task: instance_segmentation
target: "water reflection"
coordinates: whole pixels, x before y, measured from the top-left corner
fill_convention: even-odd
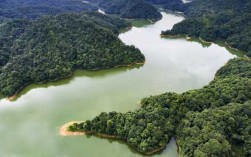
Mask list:
[[[34,89],[41,88],[55,87],[69,84],[70,83],[75,79],[79,77],[96,78],[101,78],[109,76],[112,76],[120,73],[127,72],[133,69],[138,69],[142,67],[143,65],[136,64],[136,65],[129,66],[125,67],[121,67],[109,69],[98,70],[94,71],[82,70],[79,69],[74,72],[73,75],[67,78],[58,80],[56,81],[43,83],[41,84],[34,84],[34,83],[27,86],[20,92],[14,100],[12,100],[13,102],[16,101],[24,95],[25,95],[30,91]],[[1,93],[0,96],[0,101],[1,103],[1,99],[5,99],[5,98]]]
[[[235,49],[230,47],[227,45],[226,45],[224,41],[209,42],[205,42],[201,40],[198,38],[190,38],[190,36],[188,40],[188,37],[184,36],[172,37],[163,36],[160,38],[173,40],[178,39],[183,39],[189,42],[193,42],[201,44],[203,48],[208,48],[214,44],[215,44],[221,47],[226,49],[226,50],[232,54],[237,56],[241,58],[243,58],[245,56],[245,52],[238,50]]]

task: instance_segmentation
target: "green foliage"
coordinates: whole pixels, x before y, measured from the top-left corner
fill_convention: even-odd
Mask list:
[[[144,0],[147,2],[153,4],[166,4],[168,0]]]
[[[118,14],[120,17],[125,18],[130,18],[128,19],[135,18],[141,18],[146,19],[157,20],[161,18],[162,16],[157,10],[156,8],[155,8],[151,5],[147,3],[143,0],[102,0],[92,1],[90,0],[91,3],[96,2],[98,5],[99,6],[104,9],[105,12],[109,14]]]
[[[72,131],[90,131],[94,133],[99,133],[113,135],[125,140],[131,145],[141,152],[148,153],[163,147],[167,144],[171,137],[176,136],[182,149],[182,156],[195,156],[199,157],[206,156],[232,156],[238,152],[232,147],[242,147],[242,156],[246,156],[250,155],[250,141],[251,137],[250,132],[250,110],[242,110],[248,106],[251,110],[251,103],[248,103],[239,108],[229,103],[244,103],[251,99],[251,79],[250,75],[251,67],[251,60],[233,59],[226,65],[217,72],[216,77],[211,83],[201,89],[193,90],[181,94],[171,93],[167,93],[157,96],[152,96],[141,100],[142,107],[136,111],[124,113],[110,112],[112,113],[102,113],[91,121],[87,121],[83,123],[76,124]],[[203,117],[197,120],[198,126],[193,127],[192,117],[197,114]],[[205,117],[210,112],[221,111],[214,117]],[[230,113],[224,113],[220,110],[226,110]],[[234,140],[240,137],[240,143]],[[222,125],[217,123],[222,120]],[[225,123],[226,119],[230,121]],[[210,126],[206,125],[210,122]],[[232,128],[229,123],[233,125]],[[239,132],[235,130],[244,131]],[[246,122],[241,122],[246,120]],[[225,128],[229,130],[224,130]]]
[[[196,157],[209,156],[217,156],[228,157],[232,156],[245,157],[251,156],[251,150],[250,152],[251,144],[251,102],[248,102],[244,104],[240,104],[232,103],[223,107],[212,109],[207,109],[202,112],[189,112],[186,116],[181,122],[177,129],[178,140],[181,148],[181,156],[192,156]]]
[[[24,20],[14,20],[1,27],[1,34],[0,39],[4,42],[0,42],[4,46],[0,48],[1,58],[5,62],[1,62],[0,85],[0,91],[6,96],[10,96],[14,94],[24,86],[30,83],[37,83],[54,80],[66,77],[72,73],[77,68],[91,70],[103,68],[111,68],[117,66],[123,66],[140,62],[144,62],[144,57],[139,50],[132,46],[127,46],[118,39],[118,29],[130,26],[125,21],[117,18],[112,18],[98,13],[90,12],[80,14],[63,14],[55,16],[44,17],[34,21]]]
[[[182,0],[145,0],[145,1],[150,3],[153,4],[161,5],[163,8],[168,10],[175,11],[184,12],[186,9],[187,5],[184,4]]]
[[[246,52],[248,56],[251,56],[251,0],[229,0],[225,1],[217,0],[197,0],[188,4],[184,4],[185,8],[184,12],[187,17],[188,18],[175,25],[172,30],[163,31],[161,35],[188,35],[194,37],[200,37],[204,40],[209,41],[224,40],[230,46]]]
[[[243,60],[237,59],[233,59],[232,61],[225,66],[218,70],[215,77],[218,78],[225,78],[229,76],[234,76],[236,77],[249,78],[250,80],[251,76],[251,67],[250,60],[246,59],[241,59]]]
[[[0,26],[0,73],[1,71],[1,67],[5,65],[8,61],[10,58],[11,52],[11,48],[12,44],[17,37],[24,32],[25,27],[29,24],[30,24],[30,22],[26,20],[17,20],[14,22],[9,22],[11,21],[3,22]]]
[[[203,24],[200,20],[192,19],[187,19],[181,22],[183,23],[182,25],[180,24],[174,25],[173,29],[172,30],[162,31],[161,35],[181,35],[185,34],[189,36],[199,36],[200,32],[203,28]],[[187,27],[184,27],[185,26]]]
[[[84,3],[80,0],[0,0],[0,17],[17,18],[36,18],[43,15],[52,15],[64,13],[69,12],[80,12],[90,10],[95,11],[99,9],[95,6],[91,4]]]
[[[53,15],[73,12],[78,13],[89,10],[90,11],[97,11],[99,6],[100,7],[105,10],[106,13],[111,14],[117,14],[123,18],[140,18],[149,19],[154,21],[159,19],[163,16],[157,11],[157,9],[143,0],[88,0],[84,2],[81,0],[42,0],[44,1],[38,0],[20,0],[4,0],[0,0],[0,17],[15,18],[21,19],[24,18],[36,18],[45,15]]]
[[[102,113],[91,121],[87,121],[83,123],[77,124],[74,126],[70,126],[71,131],[84,131],[82,130],[89,131],[99,133],[112,135],[127,141],[131,145],[138,150],[142,152],[148,152],[165,146],[172,136],[172,131],[174,130],[174,126],[170,122],[166,121],[170,112],[168,108],[164,109],[158,104],[153,105],[155,106],[145,106],[140,109],[133,112],[128,112],[124,114],[115,112],[106,113]]]
[[[179,11],[180,12],[184,12],[185,11],[187,6],[184,4],[182,0],[166,0],[166,4],[162,6],[164,7],[163,8],[170,10]]]

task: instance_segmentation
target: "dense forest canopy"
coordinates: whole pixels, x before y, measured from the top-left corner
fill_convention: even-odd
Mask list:
[[[75,123],[69,127],[69,131],[75,131],[106,134],[115,136],[124,140],[141,152],[149,154],[155,150],[165,148],[171,137],[175,136],[178,140],[180,151],[180,155],[186,157],[196,157],[219,156],[228,157],[230,156],[247,157],[251,155],[250,147],[251,141],[251,103],[245,103],[251,99],[251,61],[244,59],[233,59],[226,65],[217,72],[215,79],[206,86],[201,89],[193,90],[181,94],[171,93],[167,93],[160,95],[142,99],[141,102],[142,107],[138,110],[125,113],[109,112],[111,113],[102,113],[92,120],[88,120],[82,123]]]
[[[153,4],[166,4],[168,0],[144,0],[147,2]]]
[[[40,16],[47,15],[54,15],[69,12],[75,12],[79,13],[80,12],[89,10],[96,11],[100,8],[104,9],[105,12],[109,14],[116,14],[123,18],[142,18],[146,19],[157,20],[161,18],[161,14],[157,10],[157,9],[150,4],[142,0],[88,0],[84,1],[80,0],[42,0],[44,1],[38,0],[0,0],[0,17],[11,18],[36,18]]]
[[[182,0],[144,0],[147,2],[154,5],[159,5],[163,7],[165,9],[169,10],[173,10],[182,12],[185,11],[186,4],[185,6]]]
[[[228,0],[224,1],[220,0],[197,0],[195,1],[184,5],[184,12],[187,17],[185,20],[175,25],[172,30],[169,30],[162,32],[162,35],[187,35],[193,37],[199,37],[206,41],[210,41],[223,40],[229,45],[234,48],[247,52],[247,56],[251,56],[251,0]],[[179,10],[179,8],[172,7],[173,10]]]
[[[202,112],[189,112],[186,116],[181,122],[177,129],[177,134],[178,142],[181,147],[181,156],[190,156],[199,157],[214,156],[229,157],[233,156],[238,157],[249,157],[251,153],[251,103],[250,101],[243,104],[232,103],[226,106],[221,107],[212,109],[207,109]]]
[[[184,4],[182,0],[166,0],[167,2],[167,3],[163,5],[163,9],[164,8],[168,10],[172,10],[176,11],[183,12],[186,10],[187,6],[187,5]]]
[[[32,83],[37,83],[62,78],[71,74],[75,68],[80,68],[90,70],[102,68],[109,68],[117,66],[122,66],[144,62],[144,57],[139,50],[132,46],[126,46],[118,37],[118,29],[124,28],[129,26],[129,24],[123,20],[106,16],[95,12],[87,12],[79,14],[62,14],[55,16],[51,16],[40,18],[36,20],[32,20],[24,19],[7,22],[0,27],[0,62],[0,91],[6,96],[11,96],[21,88],[27,84]]]
[[[128,19],[135,18],[140,18],[154,20],[154,21],[159,19],[163,16],[157,11],[157,9],[151,5],[147,3],[143,0],[89,0],[90,3],[97,4],[97,6],[101,7],[106,13],[111,14],[116,14],[123,18],[130,18]]]
[[[94,11],[98,10],[99,9],[95,6],[89,3],[84,3],[83,1],[79,0],[0,0],[0,17],[13,18],[36,18],[43,15],[53,15],[68,12],[80,12],[89,10]]]

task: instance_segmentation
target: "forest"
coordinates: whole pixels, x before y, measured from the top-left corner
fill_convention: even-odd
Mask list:
[[[144,0],[147,2],[151,4],[166,4],[168,0]]]
[[[185,7],[188,6],[184,4],[182,0],[144,0],[147,2],[154,5],[158,5],[164,8],[165,9],[173,11],[173,10],[176,11],[183,12],[185,11]]]
[[[172,30],[163,31],[161,35],[186,35],[192,37],[198,37],[206,41],[212,42],[222,40],[220,41],[225,41],[227,45],[245,52],[247,56],[251,56],[251,0],[229,0],[225,1],[219,0],[197,0],[190,3],[184,4],[184,9],[183,11],[187,18],[173,27]],[[168,9],[176,11],[182,11],[179,6],[170,8]]]
[[[163,8],[168,10],[175,11],[184,12],[186,10],[187,6],[187,5],[184,4],[182,0],[166,0],[166,2],[163,6]]]
[[[230,103],[229,105],[217,108],[213,108],[207,109],[201,112],[189,112],[186,116],[181,122],[177,129],[177,135],[178,142],[181,147],[181,156],[194,156],[198,157],[217,156],[228,157],[232,156],[241,157],[247,157],[251,155],[251,139],[250,135],[251,131],[251,103],[250,101],[243,104],[234,103]]]
[[[62,14],[54,16],[45,16],[36,20],[20,19],[6,22],[0,26],[0,54],[1,58],[0,71],[0,92],[6,96],[12,96],[26,85],[32,83],[38,83],[55,80],[66,77],[72,74],[73,71],[78,68],[89,70],[117,67],[118,66],[125,66],[137,63],[143,63],[145,59],[139,50],[133,46],[126,46],[118,37],[119,29],[130,27],[128,23],[123,20],[117,18],[111,17],[94,12],[86,12],[78,14]]]
[[[138,18],[149,19],[153,21],[155,21],[159,20],[162,16],[155,7],[148,3],[143,0],[87,0],[93,4],[95,4],[101,8],[108,14],[114,14],[118,15],[123,18],[129,18],[127,19]]]
[[[143,0],[89,0],[85,1],[79,0],[43,0],[45,1],[37,0],[31,0],[33,1],[27,0],[0,0],[0,17],[10,18],[11,19],[16,18],[14,19],[20,18],[18,19],[25,18],[35,18],[46,15],[53,15],[72,12],[79,13],[85,11],[97,11],[101,7],[106,13],[111,14],[116,14],[123,18],[138,18],[149,19],[155,21],[162,17],[155,7],[148,3]]]
[[[172,137],[176,137],[180,148],[179,152],[182,157],[197,157],[220,156],[227,157],[232,156],[245,157],[249,157],[251,154],[250,146],[251,142],[251,107],[251,103],[246,101],[251,100],[251,61],[248,59],[232,59],[216,73],[215,79],[206,86],[201,89],[191,90],[181,94],[171,93],[167,93],[157,96],[152,96],[141,100],[141,108],[135,111],[124,113],[111,112],[109,113],[102,113],[92,120],[88,120],[82,123],[76,123],[67,128],[71,131],[90,132],[93,134],[98,133],[112,135],[124,140],[128,142],[133,147],[139,151],[148,154],[155,153],[155,150],[164,149]]]
[[[78,13],[84,11],[95,11],[99,9],[95,6],[89,3],[84,3],[80,0],[28,0],[0,0],[0,17],[11,18],[11,19],[16,18],[14,19],[21,18],[36,18],[45,15],[54,15],[69,12],[74,12]]]

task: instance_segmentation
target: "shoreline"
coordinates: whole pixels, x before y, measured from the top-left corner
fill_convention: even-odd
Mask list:
[[[21,87],[20,88],[20,89],[16,91],[14,95],[6,97],[7,100],[12,101],[16,99],[18,95],[24,88],[30,84],[32,84],[32,82],[29,82],[27,83]],[[44,81],[42,81],[34,84],[39,84],[37,85],[43,84],[49,82],[53,82],[57,81],[61,79],[65,79],[71,77],[74,73],[74,71],[71,71],[69,74],[64,77],[61,77],[56,79]]]
[[[181,157],[181,148],[178,141],[178,138],[176,138],[176,144],[178,148],[177,152],[178,150],[178,157]]]
[[[80,69],[81,70],[87,70],[85,69],[77,68],[73,70],[70,73],[64,77],[57,78],[57,79],[43,81],[36,83],[33,84],[41,84],[49,82],[54,82],[62,79],[66,79],[71,77],[71,75],[72,77],[75,71],[76,70]],[[9,96],[8,96],[5,98],[9,101],[13,101],[17,98],[19,94],[24,88],[30,84],[32,84],[32,82],[29,82],[27,83],[18,89],[13,95]],[[134,65],[144,65],[146,61],[142,62],[138,62],[127,65],[121,65],[115,66],[112,68],[128,67],[130,67]],[[108,69],[113,69],[110,67],[106,67],[104,68],[89,69],[86,71],[94,71]]]
[[[120,65],[113,67],[115,68],[126,67],[130,67],[134,65],[143,65],[147,62],[145,61],[143,62],[134,63],[127,65]],[[100,70],[102,69],[98,69],[96,70]],[[108,69],[107,67],[106,69]]]
[[[238,49],[231,46],[225,41],[226,42],[224,42],[226,46],[227,46],[231,49],[242,52],[242,51]]]
[[[59,135],[64,137],[71,136],[75,136],[88,135],[92,135],[102,138],[114,139],[123,141],[128,145],[139,152],[140,153],[144,154],[145,155],[152,155],[165,149],[166,147],[166,145],[147,152],[143,152],[137,148],[126,141],[126,140],[114,135],[105,134],[99,133],[93,131],[77,132],[73,132],[68,130],[68,127],[73,124],[76,123],[81,123],[84,121],[71,121],[73,122],[69,122],[63,125],[59,130]]]
[[[25,87],[31,83],[32,82],[30,82],[26,84],[21,87],[16,91],[14,95],[7,97],[5,98],[9,101],[14,101],[17,97],[18,95]]]
[[[183,35],[166,35],[160,34],[161,37],[168,37],[172,38],[183,37]]]
[[[68,131],[69,126],[70,126],[75,123],[79,123],[82,121],[71,121],[73,122],[69,122],[60,127],[59,132],[60,136],[76,136],[83,135],[86,133],[82,132],[74,132]]]
[[[190,40],[194,38],[187,35],[179,35],[181,34],[175,35],[162,35],[162,34],[159,36],[166,38],[164,37],[171,38],[183,38],[189,41]],[[205,42],[207,41],[202,41]]]
[[[203,40],[200,36],[199,39],[200,41],[205,43],[210,44],[214,43],[215,42],[211,42]]]
[[[191,40],[193,38],[191,37],[190,37],[186,35],[187,36],[181,35],[162,35],[162,34],[159,36],[163,37],[176,38],[177,37],[184,38],[188,40]],[[246,52],[241,50],[240,50],[231,46],[225,41],[224,40],[225,47],[227,47],[234,50],[241,52]],[[209,44],[214,44],[212,43],[217,44],[215,41],[210,42],[208,41],[203,40],[201,37],[197,37],[201,42]]]
[[[192,38],[192,37],[186,35],[186,39],[189,40],[193,39]]]

